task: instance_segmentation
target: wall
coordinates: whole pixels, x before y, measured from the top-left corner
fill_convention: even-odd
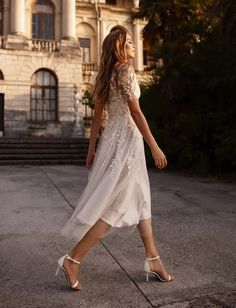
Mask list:
[[[28,128],[31,124],[28,122],[30,109],[30,83],[32,75],[39,69],[44,68],[49,69],[55,73],[58,79],[58,119],[61,124],[62,133],[66,134],[66,125],[74,121],[74,91],[76,86],[78,87],[81,83],[81,64],[79,56],[63,55],[59,53],[53,53],[49,54],[45,53],[37,53],[26,51],[13,51],[0,49],[1,66],[1,70],[4,75],[4,80],[0,80],[0,93],[5,93],[5,135],[10,136],[26,135],[28,132]]]

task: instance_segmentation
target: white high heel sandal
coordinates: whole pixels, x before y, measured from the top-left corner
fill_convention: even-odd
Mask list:
[[[56,277],[58,274],[60,269],[62,269],[66,277],[67,282],[69,287],[74,290],[80,290],[80,286],[78,289],[79,282],[78,280],[72,285],[69,280],[69,278],[68,274],[63,265],[64,264],[64,260],[66,259],[71,261],[77,264],[80,264],[80,262],[74,259],[67,254],[63,256],[58,260],[58,265],[55,275]]]
[[[160,258],[159,254],[158,256],[152,258],[148,258],[148,256],[145,260],[144,265],[144,270],[146,274],[146,280],[148,283],[149,279],[149,274],[154,274],[160,281],[165,282],[169,282],[173,280],[173,277],[170,275],[168,275],[168,279],[167,280],[162,278],[160,275],[161,274],[154,271],[151,271],[150,267],[149,262],[150,261],[158,259],[160,259]]]

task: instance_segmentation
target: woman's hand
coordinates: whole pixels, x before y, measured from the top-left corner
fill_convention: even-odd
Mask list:
[[[156,168],[157,166],[160,170],[161,169],[165,168],[167,164],[167,160],[166,157],[162,151],[158,146],[159,145],[155,145],[151,150],[152,155],[155,162]]]
[[[92,165],[93,161],[95,157],[95,153],[88,153],[86,160],[86,168],[90,169]]]

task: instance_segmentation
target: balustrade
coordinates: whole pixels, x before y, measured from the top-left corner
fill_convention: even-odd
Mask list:
[[[55,41],[37,40],[30,40],[30,48],[32,51],[49,52],[53,52],[60,51],[60,48],[61,46],[59,41]]]
[[[4,36],[0,36],[0,49],[4,49],[6,45],[6,37]]]
[[[97,64],[95,63],[82,63],[82,69],[83,73],[85,71],[97,71]]]

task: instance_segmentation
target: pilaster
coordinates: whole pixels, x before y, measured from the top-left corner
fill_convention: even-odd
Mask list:
[[[135,42],[136,48],[136,55],[134,61],[134,66],[136,71],[142,71],[143,69],[143,43],[142,30],[142,26],[139,22],[138,20],[135,20],[133,24],[134,44]]]

